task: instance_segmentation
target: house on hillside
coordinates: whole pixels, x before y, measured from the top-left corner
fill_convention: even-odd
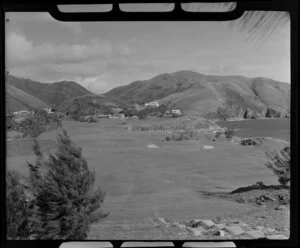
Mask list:
[[[17,117],[25,117],[31,114],[31,111],[25,110],[19,110],[21,111],[17,111],[13,112],[14,116]]]
[[[48,108],[44,108],[44,111],[48,113],[48,114],[55,113],[55,109]]]
[[[145,107],[159,107],[160,106],[158,102],[156,101],[153,102],[145,103]]]
[[[178,109],[174,109],[170,111],[172,112],[171,113],[174,115],[179,115],[177,116],[181,115],[181,111]]]

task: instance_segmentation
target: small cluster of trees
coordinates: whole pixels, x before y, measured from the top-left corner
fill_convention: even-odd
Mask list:
[[[27,136],[35,138],[36,137],[50,128],[54,129],[60,127],[61,125],[61,121],[59,117],[55,114],[48,114],[46,111],[42,110],[35,110],[33,115],[28,115],[30,116],[25,117],[25,119],[19,123],[15,121],[14,120],[12,116],[7,116],[6,121],[7,130],[12,130],[19,131],[23,133],[23,137],[27,137]]]
[[[58,146],[55,154],[49,154],[46,158],[35,140],[33,150],[36,157],[35,163],[28,163],[29,173],[29,178],[23,178],[15,171],[8,171],[6,179],[7,183],[6,198],[7,235],[8,239],[86,239],[90,224],[107,216],[107,213],[102,212],[101,208],[104,197],[104,193],[100,188],[94,189],[95,179],[95,173],[88,168],[88,164],[81,152],[81,148],[75,146],[65,131],[57,136]]]
[[[272,170],[274,174],[278,177],[278,180],[281,185],[287,185],[290,181],[290,170],[291,166],[290,159],[291,154],[290,156],[291,151],[289,146],[285,146],[280,152],[267,153],[268,158],[271,160],[265,164],[268,168]]]
[[[226,121],[229,117],[230,119],[230,115],[227,109],[226,108],[218,107],[217,111],[206,114],[206,116],[205,117],[209,119],[219,119],[223,121]]]
[[[168,109],[166,105],[162,104],[158,107],[153,107],[149,106],[140,110],[135,109],[134,107],[124,108],[123,113],[124,115],[129,117],[136,116],[140,119],[144,119],[148,117],[148,116],[163,117]]]

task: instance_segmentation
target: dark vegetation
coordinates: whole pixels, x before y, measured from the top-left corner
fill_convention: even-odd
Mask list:
[[[259,146],[263,143],[264,139],[263,137],[253,137],[251,138],[245,138],[241,139],[240,144],[244,146]]]
[[[227,129],[227,131],[226,129],[224,133],[226,138],[228,139],[232,139],[235,133],[236,132],[232,129]]]
[[[161,131],[168,130],[168,127],[167,127],[163,125],[150,125],[148,126],[134,126],[130,127],[131,131]]]
[[[46,157],[43,155],[37,142],[35,141],[33,149],[37,160],[32,164],[28,164],[30,174],[25,183],[21,183],[20,176],[15,172],[8,172],[7,181],[7,207],[7,238],[12,239],[67,239],[80,240],[86,238],[91,223],[101,220],[107,216],[101,209],[104,198],[104,193],[100,188],[94,189],[95,179],[94,172],[89,169],[86,161],[81,152],[81,148],[75,146],[65,131],[57,137],[58,146],[55,154],[50,154]]]
[[[31,213],[29,207],[29,205],[25,191],[24,186],[21,182],[21,175],[14,170],[7,172],[6,177],[6,221],[7,239],[29,239],[31,226],[30,225],[30,217]]]
[[[279,118],[281,117],[281,113],[276,111],[276,110],[273,109],[268,107],[266,111],[265,117],[270,118]]]
[[[159,118],[164,117],[165,114],[168,109],[166,105],[162,104],[158,107],[151,107],[149,106],[140,110],[138,110],[133,106],[125,107],[123,112],[126,117],[131,117],[136,116],[140,119],[145,119],[148,117],[157,117]]]
[[[289,146],[285,146],[279,153],[277,152],[267,153],[268,158],[269,156],[270,161],[265,164],[268,168],[272,170],[274,174],[278,177],[278,180],[281,185],[287,185],[290,181],[290,170],[291,166],[290,161],[290,155],[291,151]]]
[[[62,126],[60,118],[57,114],[53,113],[54,114],[49,114],[46,112],[42,110],[36,110],[35,109],[34,114],[31,114],[26,117],[20,122],[15,121],[13,117],[11,116],[7,116],[6,121],[6,127],[8,131],[11,130],[17,131],[23,133],[23,137],[36,137],[46,131],[55,129]]]
[[[200,138],[200,134],[198,132],[192,131],[181,131],[177,132],[174,132],[171,134],[165,137],[165,141],[176,141],[193,140],[198,140]]]
[[[229,117],[230,119],[230,116],[228,110],[222,107],[218,107],[218,109],[214,112],[207,113],[205,116],[205,118],[210,119],[218,119],[224,121],[226,121]]]

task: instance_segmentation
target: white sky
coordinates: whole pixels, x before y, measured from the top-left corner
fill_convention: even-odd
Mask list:
[[[161,73],[182,70],[190,70],[205,74],[224,75],[242,75],[250,77],[262,76],[290,83],[290,30],[288,24],[277,30],[264,42],[247,42],[247,34],[235,28],[230,27],[227,22],[103,22],[82,23],[70,22],[66,23],[56,21],[48,13],[8,13],[6,17],[9,21],[6,26],[6,69],[13,75],[43,82],[53,82],[61,80],[75,81],[92,91],[98,93],[103,93],[114,87],[130,83],[136,80],[148,79]]]

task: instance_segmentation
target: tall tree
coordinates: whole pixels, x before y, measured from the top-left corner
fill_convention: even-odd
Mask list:
[[[35,212],[33,220],[36,224],[33,231],[36,239],[76,239],[80,240],[86,238],[91,223],[99,220],[106,216],[100,210],[104,197],[103,191],[99,188],[93,189],[95,182],[95,173],[88,168],[88,164],[81,152],[81,148],[75,146],[65,130],[57,136],[58,147],[55,154],[50,154],[44,158],[37,141],[34,146],[34,151],[37,158],[35,164],[29,164],[30,174],[30,181],[34,197]]]
[[[29,223],[30,221],[30,211],[28,207],[27,199],[24,186],[21,181],[21,175],[14,170],[7,172],[6,179],[6,221],[7,239],[29,239],[30,233],[30,227]]]

